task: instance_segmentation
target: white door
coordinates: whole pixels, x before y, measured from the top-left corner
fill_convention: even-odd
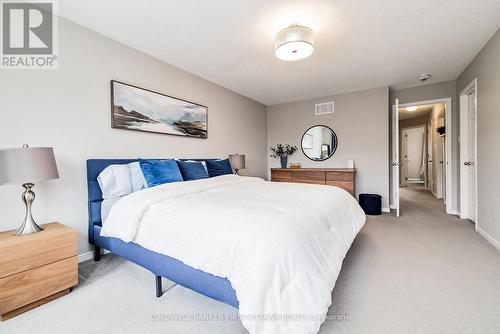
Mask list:
[[[392,111],[392,145],[393,149],[392,156],[392,171],[393,179],[392,177],[393,197],[394,205],[396,212],[396,217],[400,217],[399,182],[399,120],[399,101],[400,100],[396,99],[395,104]]]
[[[475,92],[473,92],[468,95],[468,145],[468,158],[465,163],[467,167],[468,171],[468,187],[469,191],[468,212],[469,219],[475,222],[476,220],[475,213],[476,215],[476,197],[475,199],[476,191],[476,141],[476,113]]]
[[[460,217],[464,219],[469,219],[477,224],[477,215],[476,211],[477,205],[477,198],[476,185],[477,179],[476,140],[477,126],[476,122],[477,116],[477,84],[475,80],[463,90],[460,95]]]

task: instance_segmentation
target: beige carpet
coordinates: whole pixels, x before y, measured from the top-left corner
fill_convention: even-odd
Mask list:
[[[430,334],[487,333],[500,334],[500,254],[475,232],[471,223],[445,214],[443,204],[426,191],[417,189],[402,189],[402,218],[396,219],[389,215],[370,218],[345,259],[342,271],[333,294],[334,303],[329,312],[333,317],[322,325],[321,333],[369,333],[398,334],[421,333]],[[154,277],[147,271],[115,256],[106,255],[100,263],[86,262],[80,266],[80,286],[67,296],[0,324],[0,333],[201,333],[205,334],[232,333],[246,333],[239,320],[213,321],[167,320],[172,314],[190,317],[207,314],[229,316],[238,314],[235,309],[178,286],[174,286],[158,299],[154,297]],[[164,289],[173,285],[165,280]]]

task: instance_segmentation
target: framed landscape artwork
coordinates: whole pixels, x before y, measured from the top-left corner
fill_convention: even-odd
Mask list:
[[[176,98],[149,90],[112,80],[111,85],[112,128],[132,130],[174,135],[201,138],[207,138],[208,107],[202,105]]]

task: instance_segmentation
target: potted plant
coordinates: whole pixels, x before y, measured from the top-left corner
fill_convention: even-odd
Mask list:
[[[291,155],[298,150],[297,146],[292,146],[288,144],[282,145],[284,144],[277,144],[276,147],[272,147],[270,148],[273,153],[270,156],[274,158],[280,158],[281,166],[281,168],[287,168],[288,156]]]

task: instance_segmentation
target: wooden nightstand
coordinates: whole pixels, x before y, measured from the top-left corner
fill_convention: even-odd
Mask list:
[[[11,231],[0,233],[0,319],[3,321],[69,293],[70,289],[78,284],[77,237],[77,231],[59,223],[51,223],[43,226],[45,230],[40,232],[23,236],[14,236]]]

